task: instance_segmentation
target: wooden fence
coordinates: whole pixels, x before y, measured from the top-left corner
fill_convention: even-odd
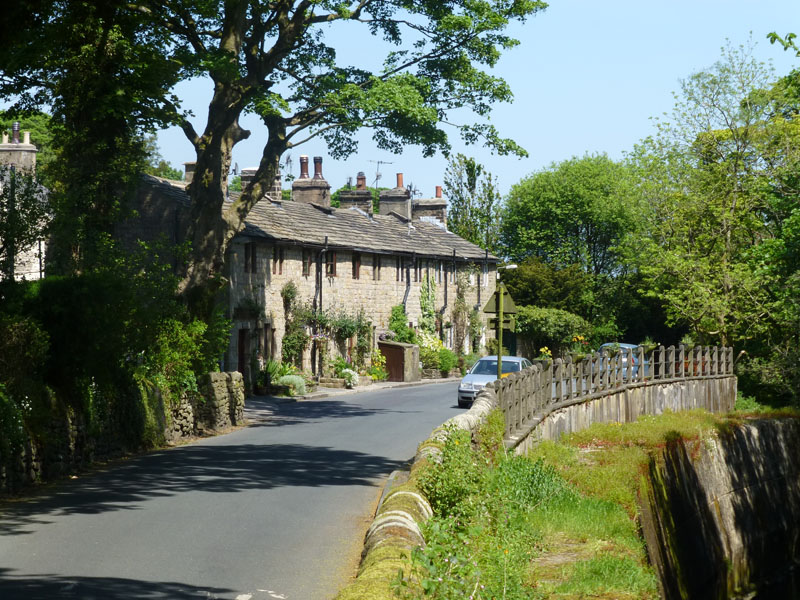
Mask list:
[[[549,361],[535,361],[534,366],[517,373],[513,373],[489,385],[500,395],[500,406],[505,416],[506,428],[505,439],[518,441],[550,413],[561,408],[617,394],[627,389],[656,384],[674,383],[682,380],[713,379],[733,377],[733,348],[703,347],[688,348],[683,346],[659,347],[649,350],[641,346],[610,355],[592,354],[573,363],[572,359]]]

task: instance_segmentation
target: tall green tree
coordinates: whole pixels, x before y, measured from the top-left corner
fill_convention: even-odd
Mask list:
[[[498,188],[497,179],[484,169],[475,159],[459,153],[450,160],[445,173],[444,182],[445,194],[448,199],[449,207],[447,218],[449,230],[484,249],[494,253],[498,251],[501,197]]]
[[[641,190],[651,209],[652,218],[648,235],[639,238],[635,247],[651,293],[664,300],[669,318],[674,322],[687,324],[701,340],[729,345],[737,340],[758,336],[763,332],[768,299],[757,269],[753,268],[750,251],[767,232],[764,226],[767,206],[763,192],[766,127],[770,117],[767,105],[756,91],[766,89],[772,72],[754,59],[749,47],[729,48],[712,68],[692,75],[681,83],[681,91],[669,122],[661,122],[658,135],[646,141],[633,152],[632,158],[641,178]]]
[[[351,2],[300,0],[220,0],[200,3],[181,0],[45,3],[31,18],[25,15],[37,1],[24,2],[19,17],[40,35],[26,43],[41,52],[35,43],[50,34],[68,35],[86,28],[73,4],[92,13],[114,11],[111,20],[85,21],[101,27],[113,48],[124,41],[129,43],[121,54],[107,51],[108,44],[87,43],[92,50],[82,63],[47,65],[66,74],[94,71],[97,77],[77,80],[84,93],[70,98],[91,98],[95,93],[89,83],[117,88],[123,98],[137,101],[144,124],[131,117],[125,122],[145,125],[158,119],[178,121],[196,153],[196,171],[189,191],[192,201],[192,257],[183,284],[184,290],[203,289],[221,273],[226,250],[233,236],[241,230],[248,212],[272,183],[281,154],[314,138],[324,138],[333,157],[345,156],[356,150],[355,131],[370,127],[380,148],[398,152],[408,144],[420,144],[425,155],[450,149],[446,127],[451,113],[470,108],[478,118],[453,127],[469,143],[482,141],[500,153],[525,153],[515,142],[504,138],[485,119],[494,103],[511,100],[511,92],[506,82],[484,70],[495,66],[502,52],[518,42],[504,33],[509,22],[522,21],[546,6],[537,0],[425,0],[411,4],[402,0],[355,0]],[[233,147],[251,134],[238,124],[244,112],[256,113],[268,128],[263,153],[254,179],[233,204],[224,204]],[[182,78],[207,76],[214,91],[201,127],[197,130],[168,93],[176,75]],[[355,37],[360,34],[382,40],[389,46],[380,69],[374,72],[340,60],[334,46],[336,33]],[[0,50],[0,66],[13,65],[8,77],[17,92],[26,82],[35,83],[43,72],[33,51],[10,57]],[[127,113],[102,104],[86,112],[89,120],[99,113],[111,119]],[[98,129],[71,110],[74,122],[96,133]],[[53,94],[57,98],[76,89],[65,84]],[[101,59],[96,69],[90,58]],[[57,52],[49,56],[58,63]]]
[[[643,218],[631,173],[626,165],[613,161],[604,155],[588,155],[561,162],[525,178],[511,188],[503,212],[501,242],[504,254],[523,266],[519,274],[508,273],[509,280],[515,287],[540,286],[540,292],[517,290],[521,297],[530,297],[547,307],[565,309],[580,315],[609,336],[616,336],[620,327],[626,329],[622,320],[628,317],[623,308],[631,304],[629,296],[636,290],[628,285],[631,273],[620,249],[627,236],[642,226]],[[556,280],[557,286],[547,283]]]

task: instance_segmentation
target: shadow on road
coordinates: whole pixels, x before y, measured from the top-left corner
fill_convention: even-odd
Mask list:
[[[247,399],[245,406],[245,416],[251,425],[257,427],[275,427],[308,423],[316,420],[333,418],[338,419],[346,418],[367,417],[379,414],[401,413],[405,414],[421,412],[409,410],[399,410],[387,408],[370,408],[337,400],[317,400],[281,403],[263,398],[253,397]]]
[[[325,447],[296,444],[270,444],[264,445],[240,444],[236,445],[192,445],[154,453],[114,465],[111,469],[59,484],[30,500],[10,503],[0,507],[0,536],[28,533],[27,525],[49,523],[48,516],[97,513],[120,510],[139,510],[141,503],[154,498],[171,496],[185,491],[224,493],[289,486],[329,486],[374,485],[374,480],[398,468],[401,462],[374,455]]]
[[[7,600],[26,600],[52,598],[91,600],[133,600],[162,598],[174,600],[205,598],[215,598],[226,594],[232,597],[233,590],[214,588],[200,588],[177,583],[140,581],[120,578],[88,577],[66,577],[46,574],[20,577],[16,577],[7,569],[0,569],[0,598]]]

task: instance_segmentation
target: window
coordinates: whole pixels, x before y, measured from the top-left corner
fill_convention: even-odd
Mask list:
[[[488,284],[488,263],[484,263],[483,268],[483,278],[482,287],[486,287]]]
[[[313,255],[311,250],[307,249],[303,249],[302,256],[302,274],[305,278],[310,276],[311,267],[313,259]]]
[[[283,248],[275,247],[273,249],[273,258],[272,273],[280,275],[282,273],[284,257],[284,252]]]
[[[381,280],[381,257],[377,254],[373,254],[373,280]]]
[[[415,259],[414,262],[414,282],[419,282],[420,280],[420,265],[419,261]]]
[[[257,258],[256,243],[246,243],[244,246],[244,272],[255,273],[257,272]]]
[[[443,264],[441,261],[437,261],[436,264],[436,279],[437,283],[441,284],[443,281]]]
[[[396,257],[396,281],[405,281],[405,273],[403,261],[401,257]]]
[[[361,258],[361,254],[355,251],[352,256],[352,279],[360,279]]]
[[[336,277],[336,251],[326,251],[326,255],[325,273],[327,277]]]

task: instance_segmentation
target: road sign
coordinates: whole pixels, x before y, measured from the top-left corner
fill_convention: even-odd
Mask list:
[[[501,289],[503,293],[503,314],[517,314],[517,309],[511,296],[507,289],[501,284]],[[498,290],[492,295],[486,304],[483,309],[483,313],[498,314]]]
[[[514,321],[511,317],[504,314],[503,324],[503,328],[508,331],[513,331],[514,327],[513,325]],[[496,317],[488,319],[488,324],[490,328],[495,329],[497,328],[497,323],[498,319],[499,318]]]

